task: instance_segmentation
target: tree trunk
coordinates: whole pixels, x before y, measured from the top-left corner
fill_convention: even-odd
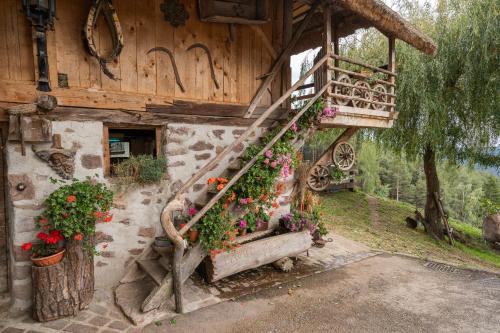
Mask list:
[[[428,144],[425,149],[423,160],[424,160],[424,168],[426,179],[426,186],[427,192],[425,208],[425,220],[427,232],[436,239],[444,239],[443,228],[440,216],[439,209],[437,206],[436,201],[434,197],[434,193],[440,193],[440,186],[436,166],[434,149]]]
[[[66,250],[63,261],[55,265],[44,267],[32,266],[33,302],[33,319],[44,322],[78,314],[79,311],[85,309],[90,303],[93,297],[94,287],[94,274],[93,255],[87,253],[80,242],[69,240],[66,243]]]

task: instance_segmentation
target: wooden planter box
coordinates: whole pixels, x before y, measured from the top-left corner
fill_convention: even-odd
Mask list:
[[[205,262],[205,269],[206,277],[209,282],[213,282],[234,274],[250,269],[259,267],[266,264],[269,264],[284,257],[295,256],[308,250],[312,244],[311,236],[309,230],[305,230],[300,232],[283,234],[269,237],[243,244],[238,248],[230,252],[224,252],[217,255],[213,258],[209,256]]]

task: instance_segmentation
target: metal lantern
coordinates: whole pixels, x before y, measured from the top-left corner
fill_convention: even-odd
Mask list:
[[[35,29],[35,35],[37,43],[39,76],[37,89],[41,91],[51,91],[48,75],[49,68],[48,65],[47,46],[46,31],[49,28],[53,28],[54,21],[56,13],[56,0],[22,0],[23,9]]]

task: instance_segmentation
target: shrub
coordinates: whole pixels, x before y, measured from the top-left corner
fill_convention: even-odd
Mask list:
[[[117,177],[132,181],[141,184],[149,184],[161,182],[166,171],[166,158],[162,156],[156,157],[156,158],[151,155],[139,155],[137,156],[133,156],[121,162],[113,167],[113,170]]]

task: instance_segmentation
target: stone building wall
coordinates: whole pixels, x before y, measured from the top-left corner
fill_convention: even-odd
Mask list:
[[[96,296],[102,298],[110,298],[112,294],[112,287],[116,286],[124,274],[127,266],[153,242],[154,237],[163,233],[159,220],[160,213],[170,195],[174,192],[199,169],[227,145],[234,141],[246,128],[227,126],[180,124],[167,124],[165,134],[163,150],[166,154],[168,166],[168,177],[160,184],[145,186],[132,185],[125,188],[117,186],[112,178],[103,178],[103,123],[97,122],[54,121],[52,125],[54,134],[61,134],[62,146],[76,150],[74,177],[81,179],[87,176],[97,176],[115,191],[115,197],[112,212],[114,222],[97,224],[97,250],[102,254],[95,257],[95,270]],[[42,202],[57,187],[49,182],[50,177],[59,178],[56,173],[27,146],[26,155],[22,157],[20,143],[10,141],[7,145],[7,160],[8,196],[7,201],[12,247],[10,255],[11,269],[11,296],[14,309],[27,309],[31,303],[31,265],[28,255],[20,250],[20,244],[34,240],[35,234],[33,219],[43,211]],[[218,176],[224,171],[230,159],[234,159],[234,155],[243,151],[245,145],[241,145],[229,156],[199,181],[188,195],[188,200],[193,202],[205,193],[206,182],[209,177]],[[281,210],[288,211],[286,195],[281,200]],[[51,144],[36,144],[37,149],[48,148]],[[26,188],[21,192],[15,187],[22,182]],[[258,136],[254,134],[249,141],[255,141]]]

